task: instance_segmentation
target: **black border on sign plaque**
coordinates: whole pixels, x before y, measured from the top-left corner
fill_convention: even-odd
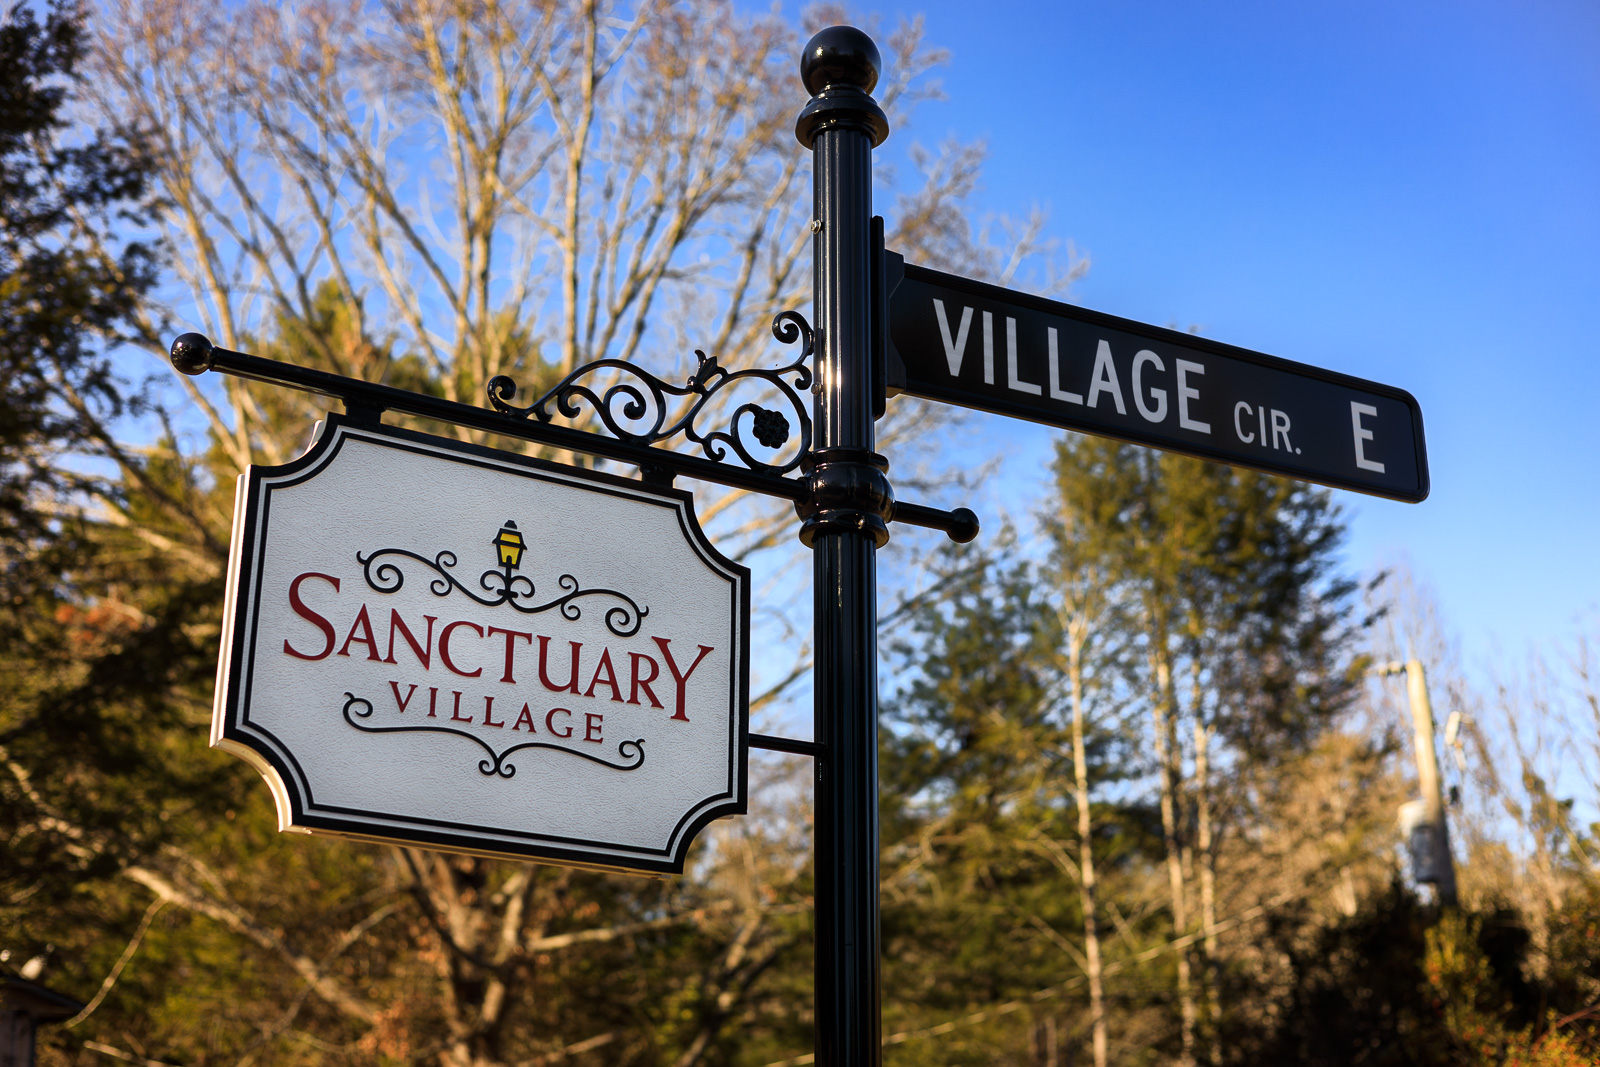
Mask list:
[[[279,466],[250,466],[237,491],[236,512],[244,517],[235,527],[225,613],[227,658],[219,667],[218,687],[226,702],[213,728],[212,744],[224,739],[232,752],[271,767],[293,812],[293,829],[388,843],[406,843],[485,856],[546,860],[587,868],[651,874],[681,874],[689,847],[702,828],[718,818],[746,813],[749,716],[750,571],[721,554],[699,528],[691,493],[390,426],[377,427],[330,413],[313,445],[302,455]],[[261,567],[273,491],[305,482],[325,468],[351,438],[419,454],[446,453],[451,460],[674,509],[689,545],[737,588],[731,623],[738,646],[729,691],[734,742],[730,749],[725,791],[705,797],[673,828],[668,849],[649,848],[437,820],[319,804],[293,752],[268,729],[248,719],[251,679],[243,668],[247,648],[257,645]]]
[[[1430,485],[1420,404],[1405,390],[1165,328],[1158,327],[903,262],[899,254],[889,253],[888,301],[890,353],[889,390],[933,400],[1367,494],[1415,503],[1428,497]],[[1210,392],[1222,376],[1275,380],[1277,389],[1334,386],[1346,401],[1358,394],[1403,407],[1410,424],[1410,449],[1392,447],[1384,457],[1390,463],[1400,460],[1413,471],[1377,476],[1356,471],[1353,458],[1347,471],[1276,456],[1263,447],[1218,448],[1194,432],[1169,428],[1177,405],[1173,362],[1186,351],[1231,361],[1235,367],[1212,365],[1212,374],[1193,383]],[[1039,399],[1033,400],[1004,384],[1008,368],[1004,314],[1028,319],[1017,331],[1030,330],[1025,344],[1019,340],[1019,359],[1028,361],[1024,381],[1039,386],[1047,382],[1047,360],[1038,337],[1046,324],[1068,332],[1067,340],[1080,342],[1071,354],[1075,367],[1089,366],[1095,356],[1081,346],[1089,329],[1116,334],[1120,391],[1132,402],[1133,385],[1123,373],[1139,348],[1155,345],[1165,356],[1166,419],[1159,428],[1140,418],[1131,404],[1125,413]],[[968,368],[982,364],[979,314],[972,315],[959,384],[952,384],[938,327],[907,314],[908,284],[939,289],[993,315],[993,383],[974,379]],[[1325,446],[1331,436],[1351,437],[1349,418],[1325,416],[1320,422],[1335,422],[1334,430],[1315,426],[1303,439]],[[948,329],[957,334],[960,312],[951,308]],[[1256,394],[1238,397],[1265,407]],[[1083,381],[1069,387],[1084,391]],[[1059,353],[1064,366],[1069,353]]]

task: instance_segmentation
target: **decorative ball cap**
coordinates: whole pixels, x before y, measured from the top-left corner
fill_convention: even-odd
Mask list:
[[[201,334],[191,332],[179,336],[173,343],[170,350],[170,360],[175,368],[188,375],[199,375],[211,369],[214,346],[208,338]]]
[[[950,515],[954,522],[947,530],[948,538],[957,543],[969,543],[975,539],[980,532],[980,525],[979,520],[975,513],[970,509],[962,507],[953,510]]]
[[[806,45],[801,57],[800,72],[803,84],[812,96],[816,96],[830,86],[850,86],[870,94],[878,81],[882,68],[881,56],[875,44],[867,34],[855,27],[839,25],[826,28],[814,35]]]

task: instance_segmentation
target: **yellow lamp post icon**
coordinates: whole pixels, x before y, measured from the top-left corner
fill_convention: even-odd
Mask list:
[[[490,543],[498,548],[499,563],[508,573],[519,568],[520,560],[525,548],[525,542],[514,521],[508,520]]]

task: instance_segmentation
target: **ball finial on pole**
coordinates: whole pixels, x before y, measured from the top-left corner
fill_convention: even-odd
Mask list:
[[[799,64],[802,81],[811,96],[817,96],[830,86],[848,86],[871,94],[880,76],[882,65],[880,53],[869,36],[855,27],[839,25],[826,28],[814,35],[805,47]]]
[[[819,31],[807,44],[801,54],[800,71],[802,82],[812,98],[797,120],[796,135],[802,145],[811,150],[817,134],[826,128],[851,127],[867,131],[875,148],[888,136],[888,118],[870,95],[881,74],[882,60],[876,45],[866,33],[852,26],[832,26]]]

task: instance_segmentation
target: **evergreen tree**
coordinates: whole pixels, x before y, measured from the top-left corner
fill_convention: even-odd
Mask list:
[[[1197,1063],[1202,1037],[1209,1062],[1223,1060],[1217,857],[1227,823],[1247,818],[1217,770],[1224,757],[1234,782],[1243,782],[1285,754],[1299,752],[1346,707],[1360,674],[1351,652],[1350,597],[1354,587],[1334,574],[1334,556],[1343,528],[1327,492],[1283,479],[1075,434],[1059,443],[1055,463],[1060,513],[1051,527],[1064,563],[1100,572],[1133,639],[1123,661],[1129,692],[1147,706],[1165,850],[1168,903],[1175,940],[1198,935],[1199,945],[1174,952],[1180,1063]],[[1223,754],[1213,747],[1218,738],[1229,745]]]
[[[881,748],[886,1030],[915,1029],[1035,992],[1081,974],[1087,958],[1080,897],[1065,888],[1077,873],[1078,813],[1073,798],[1074,744],[1056,669],[1062,634],[1059,614],[1048,599],[1049,585],[1034,568],[1007,556],[969,555],[951,549],[941,558],[939,594],[921,603],[895,650],[907,667],[905,684],[885,702]],[[1026,1054],[1028,1035],[1013,1019],[975,1030],[964,1054],[944,1047],[905,1052],[906,1062],[992,1063],[1003,1053]],[[1098,785],[1114,774],[1116,736],[1096,729],[1085,739],[1086,776]],[[1099,849],[1112,865],[1127,861],[1124,823],[1114,815],[1101,818]],[[1085,1017],[1077,998],[1041,1001],[1034,1014],[1042,1022]]]

